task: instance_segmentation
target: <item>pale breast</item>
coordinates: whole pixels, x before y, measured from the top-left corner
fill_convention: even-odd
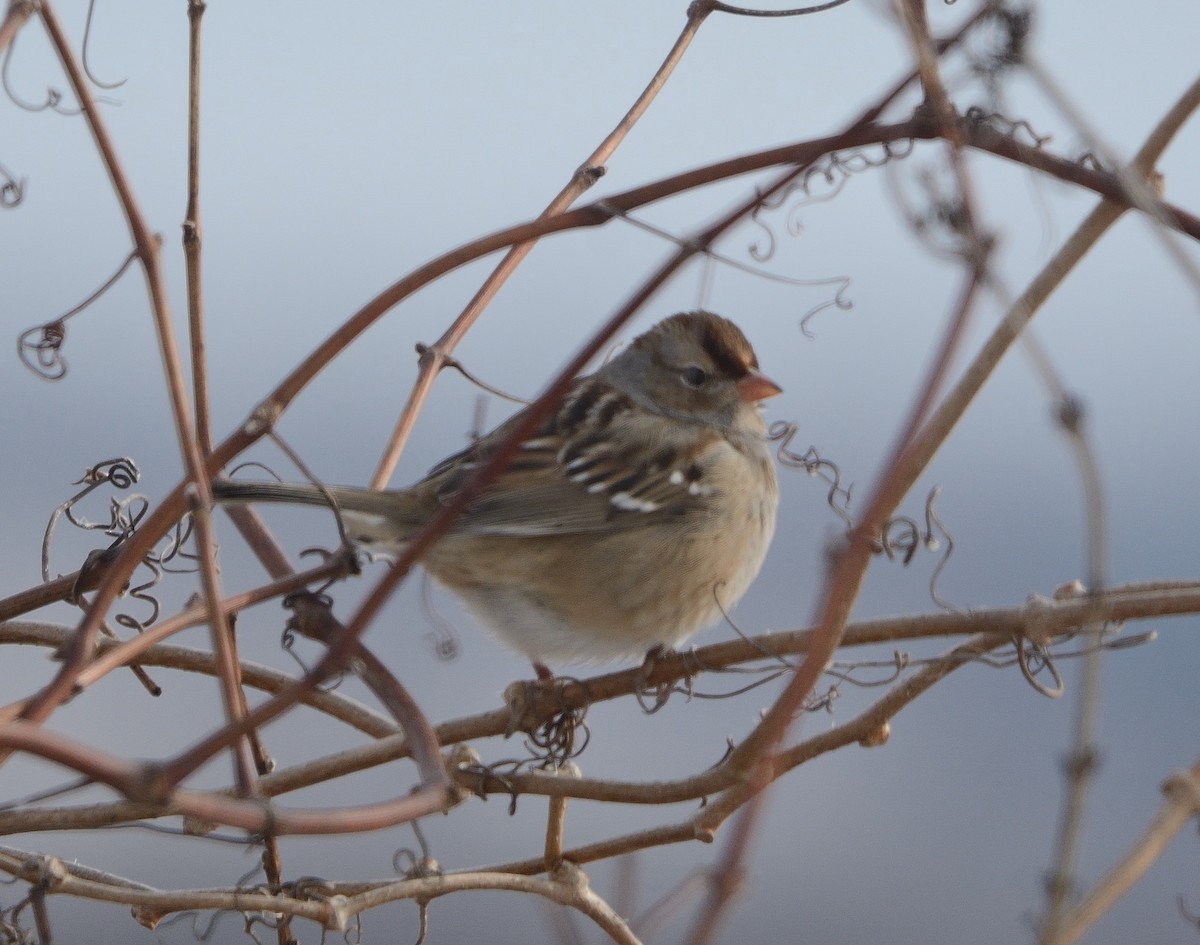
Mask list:
[[[699,512],[648,522],[645,526],[590,534],[530,537],[500,536],[450,537],[434,546],[424,563],[436,578],[457,593],[484,624],[509,646],[537,662],[571,662],[639,658],[654,646],[674,647],[717,620],[739,600],[757,574],[773,534],[777,499],[774,471],[764,443],[757,439],[741,450],[724,441],[716,454],[707,457],[697,482],[712,498]]]

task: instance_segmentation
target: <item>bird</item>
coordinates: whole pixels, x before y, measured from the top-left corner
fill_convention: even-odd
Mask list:
[[[575,379],[558,408],[524,439],[510,463],[465,508],[419,562],[438,582],[451,590],[499,640],[531,661],[539,678],[551,678],[549,663],[599,663],[653,656],[678,647],[699,630],[716,623],[741,598],[759,572],[775,530],[778,486],[760,404],[783,390],[762,372],[748,339],[731,320],[706,310],[670,315],[636,338],[595,372]],[[325,505],[334,499],[351,539],[373,550],[399,551],[522,421],[523,410],[432,468],[422,480],[402,490],[227,480],[214,481],[214,494],[221,503],[278,502]]]

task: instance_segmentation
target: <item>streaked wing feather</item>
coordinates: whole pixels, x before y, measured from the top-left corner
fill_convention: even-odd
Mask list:
[[[695,430],[678,430],[679,447],[662,440],[661,418],[646,416],[616,392],[598,394],[587,384],[572,391],[557,415],[524,444],[505,471],[464,512],[451,530],[461,534],[523,536],[557,535],[641,527],[704,507],[709,493],[700,484],[701,466],[693,452]],[[424,482],[444,501],[453,494],[518,422],[515,416],[472,446],[435,467]],[[572,430],[574,437],[561,436],[560,429]],[[616,437],[608,427],[621,427]],[[685,441],[693,447],[685,453]]]

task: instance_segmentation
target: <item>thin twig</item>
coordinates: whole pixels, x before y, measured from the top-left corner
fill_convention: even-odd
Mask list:
[[[1169,841],[1200,814],[1200,760],[1189,769],[1171,775],[1163,786],[1164,800],[1152,820],[1126,853],[1080,902],[1060,917],[1053,934],[1043,933],[1040,940],[1046,945],[1072,945],[1133,886],[1161,856]]]
[[[19,30],[35,11],[37,5],[35,0],[9,0],[4,17],[0,24],[0,53],[7,49]]]
[[[417,379],[371,480],[371,488],[385,488],[411,432],[418,413],[432,387],[433,381],[459,342],[514,271],[536,244],[535,239],[514,244],[478,290],[466,307],[437,342],[421,352]],[[615,127],[577,169],[569,182],[549,203],[537,219],[547,219],[567,209],[605,173],[605,165],[666,83],[708,14],[708,9],[702,4],[693,4],[688,11],[686,24],[662,63],[638,98]]]
[[[189,24],[188,89],[187,201],[182,233],[186,270],[187,304],[194,402],[196,414],[196,432],[201,451],[207,457],[212,451],[212,438],[206,355],[206,340],[203,299],[202,260],[202,238],[199,197],[200,173],[200,109],[201,23],[206,7],[204,0],[189,0],[187,11]]]
[[[202,585],[207,600],[214,602],[221,598],[215,555],[216,545],[209,513],[212,500],[204,456],[199,447],[188,406],[183,373],[161,269],[161,241],[146,224],[81,69],[49,0],[39,0],[37,9],[78,102],[123,211],[145,277],[183,463],[202,500],[194,518]],[[23,718],[39,722],[70,695],[74,671],[94,643],[100,616],[111,601],[113,579],[103,582],[96,601],[85,618],[69,654],[53,681],[26,706]],[[244,717],[244,698],[238,692],[236,658],[232,651],[230,629],[219,612],[214,611],[211,622],[214,647],[222,668],[220,678],[225,711],[230,721]],[[240,739],[232,753],[241,789],[250,794],[256,777],[246,742]]]
[[[347,321],[277,386],[244,426],[216,447],[208,463],[210,475],[256,441],[318,372],[350,342],[396,304],[437,277],[496,250],[554,232],[600,225],[611,219],[611,213],[593,204],[543,220],[507,228],[437,257],[383,291]],[[852,133],[763,152],[689,172],[607,198],[604,203],[627,211],[677,192],[773,164],[813,160],[833,149],[934,134],[919,122],[904,122],[890,126],[869,125],[857,127]],[[66,695],[94,640],[102,616],[146,551],[165,534],[185,509],[182,484],[171,491],[145,519],[97,590],[93,604],[79,628],[78,643],[66,654],[59,675],[35,698],[30,717],[44,718]],[[969,144],[1094,190],[1119,202],[1124,199],[1123,191],[1105,174],[1081,168],[1075,163],[1053,157],[987,130],[971,133]],[[1200,239],[1200,219],[1164,202],[1159,207],[1175,227]],[[865,114],[877,114],[877,107]]]

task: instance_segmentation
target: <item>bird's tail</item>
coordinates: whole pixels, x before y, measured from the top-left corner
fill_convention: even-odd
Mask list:
[[[218,480],[213,482],[213,495],[221,504],[282,503],[333,507],[333,503],[344,513],[353,537],[368,541],[402,541],[420,526],[423,517],[401,493],[343,486],[330,486],[322,489],[310,484],[287,483],[272,481],[246,481]]]

